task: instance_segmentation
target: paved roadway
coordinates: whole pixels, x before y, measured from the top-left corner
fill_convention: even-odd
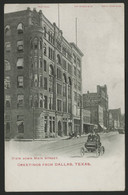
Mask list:
[[[59,156],[76,157],[80,157],[80,149],[84,144],[87,139],[87,136],[83,136],[79,138],[74,138],[70,139],[66,138],[57,140],[47,141],[23,141],[25,142],[19,141],[21,142],[14,141],[10,141],[6,143],[6,149],[11,152],[10,150],[15,151],[21,154],[28,154],[32,156],[42,156],[46,155]],[[124,152],[124,134],[120,134],[117,132],[111,132],[109,133],[104,133],[100,134],[101,138],[101,142],[102,144],[105,148],[105,152],[104,157],[108,157],[114,155],[119,156],[123,154]],[[87,155],[87,157],[90,157],[90,155]],[[95,156],[95,155],[96,154],[92,155]]]

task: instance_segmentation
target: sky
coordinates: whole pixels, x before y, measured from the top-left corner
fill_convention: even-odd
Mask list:
[[[115,3],[107,4],[108,3],[100,4],[101,3],[93,4],[75,4],[59,4],[60,28],[63,32],[63,36],[65,37],[68,42],[72,42],[76,43],[75,21],[77,17],[77,45],[80,49],[84,55],[82,62],[82,83],[83,93],[86,93],[88,91],[92,92],[96,92],[97,88],[97,85],[107,85],[108,94],[109,98],[109,109],[121,108],[121,112],[124,113],[124,49],[124,4]],[[58,26],[58,4],[5,4],[5,13],[23,10],[30,6],[31,9],[36,8],[37,11],[41,10],[51,23],[55,22]]]

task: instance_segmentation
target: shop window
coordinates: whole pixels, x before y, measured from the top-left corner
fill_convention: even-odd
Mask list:
[[[10,34],[11,36],[11,30],[10,25],[7,25],[5,28],[5,35],[9,36]]]
[[[17,98],[17,105],[18,107],[22,107],[24,104],[24,95],[18,95]]]
[[[8,75],[6,78],[5,76],[4,83],[4,88],[6,89],[10,89],[10,77]]]
[[[6,60],[4,62],[6,72],[7,71],[11,70],[11,67],[10,62],[9,62]]]
[[[17,115],[17,127],[18,133],[24,133],[24,116],[22,115]]]
[[[18,76],[17,79],[17,87],[19,88],[23,88],[23,76]]]
[[[24,65],[24,61],[23,58],[18,58],[17,61],[17,67],[18,69],[22,69]]]
[[[23,32],[23,24],[21,23],[19,23],[17,27],[17,30],[18,34],[22,34]]]
[[[10,95],[6,95],[5,98],[5,104],[6,108],[10,108],[11,106],[11,99]]]
[[[23,51],[23,40],[19,40],[21,41],[17,41],[17,50],[19,51]]]
[[[5,50],[8,52],[12,51],[11,50],[11,43],[10,42],[6,42],[5,45]]]

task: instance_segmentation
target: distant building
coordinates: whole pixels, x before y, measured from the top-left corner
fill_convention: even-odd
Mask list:
[[[117,109],[109,109],[109,129],[111,130],[115,130],[121,127],[121,109],[119,108]]]
[[[94,124],[91,124],[91,114],[90,110],[83,109],[83,132],[85,133],[89,133],[90,131],[94,126]]]
[[[4,80],[5,90],[5,137],[9,138],[40,139],[44,138],[68,135],[70,131],[74,130],[77,131],[81,131],[81,118],[82,80],[81,74],[82,70],[82,58],[83,54],[80,50],[74,43],[70,43],[64,38],[63,33],[56,25],[55,23],[52,24],[43,14],[41,10],[38,13],[35,9],[31,11],[29,7],[27,10],[10,13],[5,14],[4,20],[5,30],[5,34],[4,38],[5,46],[4,54],[5,72]]]
[[[92,125],[93,124],[96,124],[101,131],[107,129],[108,127],[108,100],[107,87],[106,85],[102,86],[97,85],[97,92],[95,93],[90,93],[89,91],[85,94],[83,94],[83,108],[90,111],[91,117],[90,121]]]

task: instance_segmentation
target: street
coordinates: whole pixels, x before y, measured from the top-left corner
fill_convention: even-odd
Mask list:
[[[26,154],[32,156],[52,155],[53,156],[65,156],[74,158],[76,157],[80,157],[80,148],[83,146],[87,139],[87,135],[79,138],[74,138],[70,139],[66,138],[54,140],[53,138],[51,141],[45,140],[47,141],[36,141],[38,140],[30,141],[7,141],[5,144],[6,151],[9,151],[9,153],[13,153],[15,150],[15,153],[22,155],[22,154]],[[117,132],[111,132],[109,133],[102,133],[100,134],[101,140],[102,145],[105,147],[105,152],[102,158],[108,158],[114,156],[121,157],[124,153],[124,134],[120,134]],[[87,154],[86,153],[84,157],[95,157],[95,154],[90,154],[92,155]]]
[[[124,188],[125,165],[124,156],[125,152],[124,145],[125,138],[124,134],[120,134],[117,132],[111,132],[109,133],[104,133],[100,134],[101,140],[102,145],[105,147],[105,151],[104,155],[97,158],[95,154],[80,156],[80,149],[84,144],[88,136],[83,136],[79,138],[67,139],[67,138],[51,140],[52,141],[15,141],[13,140],[5,142],[5,172],[6,184],[4,184],[8,186],[8,189],[18,190],[23,191],[23,190],[27,191],[34,190],[36,191],[41,190],[50,190],[54,191],[63,190],[71,190],[71,181],[73,184],[72,190],[84,191],[89,190],[93,191],[98,190],[123,190]]]

